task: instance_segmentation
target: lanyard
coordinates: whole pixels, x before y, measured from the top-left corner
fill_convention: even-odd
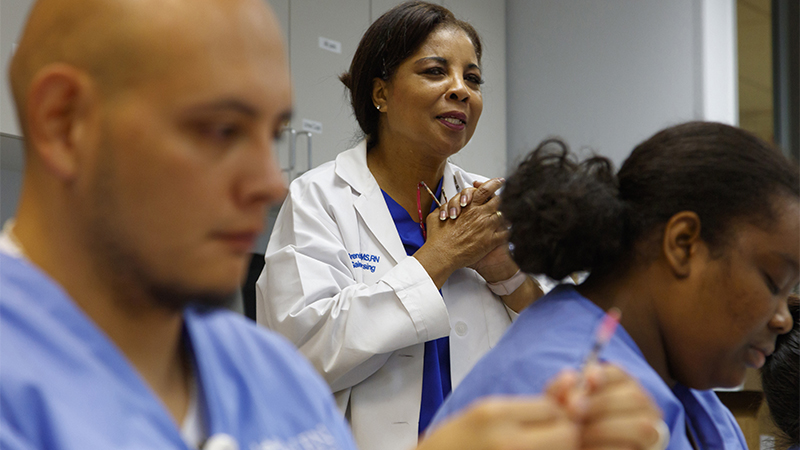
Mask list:
[[[421,207],[421,187],[425,186],[424,182],[419,182],[417,188],[417,194],[416,199],[418,212],[419,222],[420,227],[422,231],[423,239],[425,242],[427,239],[425,221],[423,215]]]
[[[426,230],[424,218],[422,213],[421,204],[421,189],[423,186],[433,199],[436,204],[441,208],[443,204],[436,197],[436,196],[427,185],[424,181],[418,182],[417,191],[417,206],[420,226],[423,234],[423,239],[426,240]],[[444,200],[444,203],[447,203],[447,199],[444,192],[443,180],[442,182],[441,194]],[[457,183],[454,175],[454,181]]]

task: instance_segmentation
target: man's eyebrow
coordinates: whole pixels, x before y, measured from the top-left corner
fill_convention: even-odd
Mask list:
[[[214,101],[194,106],[190,108],[190,111],[195,112],[232,110],[241,113],[250,117],[255,117],[259,115],[258,109],[238,99],[221,99],[223,100]]]

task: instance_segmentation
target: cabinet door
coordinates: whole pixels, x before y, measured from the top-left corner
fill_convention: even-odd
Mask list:
[[[270,7],[275,15],[281,29],[281,33],[283,37],[288,62],[290,41],[289,30],[290,4],[290,0],[264,0]],[[274,149],[276,157],[279,160],[280,166],[288,178],[289,172],[289,164],[290,140],[287,132],[277,141]]]
[[[0,82],[0,126],[0,132],[16,136],[21,136],[21,131],[18,123],[7,76],[9,63],[15,46],[20,36],[28,15],[33,5],[34,0],[3,0],[0,4]]]
[[[370,0],[291,0],[289,17],[290,57],[295,99],[295,114],[291,125],[298,130],[313,130],[313,156],[310,166],[314,167],[334,159],[337,154],[358,142],[358,127],[350,106],[348,93],[337,77],[347,70],[362,35],[370,24]],[[297,137],[297,171],[304,171],[309,167],[305,137]]]

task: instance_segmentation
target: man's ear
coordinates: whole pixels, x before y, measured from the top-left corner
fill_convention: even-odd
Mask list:
[[[680,278],[684,278],[690,275],[691,262],[696,254],[699,246],[702,242],[700,235],[701,229],[701,222],[699,217],[695,212],[689,211],[682,211],[672,216],[665,226],[663,234],[662,250],[666,260],[675,275]]]
[[[373,79],[372,98],[373,104],[380,112],[386,112],[387,104],[388,82],[378,77]]]
[[[69,65],[60,63],[47,66],[38,73],[30,85],[26,111],[29,148],[36,153],[44,165],[57,177],[66,181],[71,179],[75,176],[81,157],[80,151],[86,136],[89,117],[88,109],[94,96],[90,79],[86,74]]]

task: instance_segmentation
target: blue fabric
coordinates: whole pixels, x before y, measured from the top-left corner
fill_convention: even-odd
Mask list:
[[[74,303],[58,285],[26,261],[0,253],[0,405],[0,447],[15,449],[187,449],[173,418],[130,363],[114,344]],[[308,441],[324,449],[355,449],[355,445],[340,412],[335,408],[330,391],[308,363],[286,342],[237,314],[220,310],[204,311],[188,308],[184,314],[186,342],[193,354],[202,413],[208,436],[224,433],[234,437],[241,449],[262,448],[303,448]]]
[[[421,435],[429,425],[443,401],[451,391],[450,364],[449,337],[445,336],[425,343],[420,418],[418,431]],[[384,191],[382,190],[383,195],[405,249],[408,255],[413,255],[425,243],[419,223],[414,221],[407,211]],[[441,198],[442,180],[440,180],[435,193],[437,198]],[[434,201],[431,207],[431,213],[438,207]],[[421,195],[429,196],[428,191],[422,191]]]
[[[542,393],[548,381],[564,368],[578,369],[591,348],[594,338],[594,331],[604,315],[603,311],[589,300],[581,296],[572,286],[561,285],[523,311],[498,344],[484,356],[444,403],[434,419],[434,424],[463,409],[479,398],[497,394],[528,395]],[[679,384],[670,388],[648,364],[638,347],[623,327],[618,327],[610,342],[600,354],[600,359],[616,364],[639,381],[661,408],[671,434],[669,449],[692,449],[686,434],[687,417],[696,433],[702,449],[747,449],[745,440],[732,414],[720,401],[714,392],[693,390]]]

